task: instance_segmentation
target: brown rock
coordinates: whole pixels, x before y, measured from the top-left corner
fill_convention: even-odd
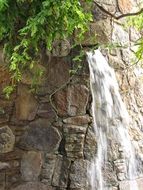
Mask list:
[[[73,85],[68,87],[67,97],[68,103],[68,115],[72,116],[81,115],[85,114],[86,112],[86,108],[88,101],[89,96],[89,92],[88,88],[84,85],[76,84],[78,85]]]
[[[132,5],[132,0],[118,0],[118,4],[120,11],[124,14],[128,13],[132,10],[133,4]]]
[[[23,155],[21,162],[21,172],[23,181],[37,181],[40,174],[42,162],[41,154],[42,153],[33,151],[29,151]]]
[[[54,95],[54,99],[56,110],[57,108],[58,115],[63,116],[71,115],[69,116],[84,115],[86,112],[86,108],[88,101],[89,96],[89,92],[88,88],[84,85],[76,84],[77,85],[73,85],[69,86],[67,90],[65,90],[65,89],[58,92]]]
[[[54,57],[49,63],[45,62],[47,70],[45,74],[46,77],[43,86],[40,87],[38,91],[38,94],[43,95],[50,94],[63,85],[66,84],[70,76],[69,69],[70,71],[70,66],[69,62],[68,62],[63,58]]]
[[[15,136],[14,136],[12,131],[11,130],[8,126],[2,126],[4,127],[0,127],[0,153],[6,153],[12,151],[14,147],[15,140]]]
[[[28,129],[25,133],[21,138],[20,143],[19,141],[19,146],[24,149],[29,150],[44,150],[48,153],[52,152],[57,151],[57,150],[59,146],[59,142],[60,144],[61,139],[60,135],[57,129],[49,125],[49,121],[46,119],[38,119],[35,121],[30,123]]]
[[[65,123],[75,125],[82,125],[87,124],[91,122],[91,117],[90,119],[89,115],[84,115],[86,116],[80,116],[67,118],[62,121]]]
[[[38,104],[36,99],[35,98],[29,90],[27,86],[23,85],[20,85],[18,88],[18,96],[16,100],[16,116],[18,120],[32,120],[34,119],[38,108]]]
[[[13,190],[53,190],[53,188],[47,186],[42,183],[38,182],[29,182],[22,184],[17,186],[17,187],[10,189]]]
[[[96,21],[95,23],[91,23],[89,29],[89,31],[85,33],[84,39],[81,43],[81,40],[79,43],[85,46],[94,45],[96,45],[98,43],[104,43],[104,44],[109,42],[111,38],[111,27],[110,20],[108,19],[103,19],[105,20]],[[78,43],[78,40],[76,40],[76,43]],[[76,32],[75,34],[75,39],[76,37]]]
[[[10,74],[7,68],[3,65],[2,66],[0,62],[0,96],[2,93],[4,88],[9,85],[10,81],[11,81]]]
[[[67,91],[64,89],[58,92],[54,95],[54,100],[55,106],[57,110],[59,116],[64,117],[62,116],[67,116],[67,105],[68,107],[67,98]]]

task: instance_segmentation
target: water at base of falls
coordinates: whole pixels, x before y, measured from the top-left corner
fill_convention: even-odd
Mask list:
[[[119,93],[119,89],[114,70],[109,66],[105,58],[99,50],[95,50],[94,52],[87,52],[87,59],[89,64],[90,76],[90,83],[92,95],[93,102],[92,103],[92,111],[94,126],[95,133],[97,141],[97,152],[88,170],[90,180],[91,190],[108,190],[107,185],[104,178],[103,168],[105,168],[106,163],[108,160],[108,147],[110,148],[108,143],[109,139],[107,138],[114,138],[118,142],[124,153],[124,157],[126,161],[126,176],[128,179],[132,179],[132,183],[130,185],[130,190],[139,190],[137,186],[136,180],[134,180],[136,173],[135,155],[127,128],[129,124],[129,117],[127,111]]]

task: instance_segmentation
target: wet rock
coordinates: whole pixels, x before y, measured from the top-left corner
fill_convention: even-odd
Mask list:
[[[25,133],[21,138],[20,143],[19,141],[19,146],[24,149],[29,150],[42,150],[47,151],[47,153],[58,151],[57,150],[59,146],[59,142],[60,144],[61,139],[60,135],[57,129],[49,125],[49,120],[45,119],[38,119],[35,121],[30,123],[28,129]]]
[[[35,118],[38,107],[38,103],[37,101],[30,91],[27,86],[23,85],[20,85],[18,88],[18,96],[16,100],[16,118],[19,120],[33,120]]]
[[[53,186],[57,186],[61,188],[66,188],[68,184],[68,177],[70,166],[70,161],[67,159],[61,156],[61,157],[59,156],[56,162],[55,168],[53,176],[52,184]]]
[[[80,126],[81,124],[81,126],[87,124],[91,122],[91,117],[90,119],[89,115],[84,115],[86,116],[81,116],[71,117],[64,119],[63,122],[69,124],[76,125]]]
[[[42,183],[38,182],[29,182],[22,184],[17,186],[17,187],[10,189],[13,190],[53,190],[53,188],[47,186]]]
[[[114,186],[118,186],[118,182],[117,178],[116,173],[114,170],[113,166],[110,162],[106,162],[105,166],[102,172],[103,172],[104,179],[106,180],[106,185],[108,186],[112,186],[110,185]]]
[[[130,184],[132,184],[133,186],[134,181],[132,180],[128,181],[130,180],[126,181],[128,180],[120,182],[119,188],[121,189],[119,190],[130,190]],[[142,190],[143,186],[143,178],[139,178],[135,180],[137,181],[136,182],[138,186],[138,188],[140,190]]]
[[[7,126],[2,126],[4,127],[0,127],[0,153],[4,153],[11,152],[13,150],[15,142],[15,137],[11,129]]]
[[[74,161],[74,162],[71,166],[70,181],[70,188],[73,189],[78,188],[76,189],[80,188],[78,189],[82,188],[86,188],[88,187],[87,176],[87,164],[88,162],[84,160],[80,160],[81,159]]]
[[[41,154],[42,153],[33,151],[29,151],[23,155],[21,162],[21,172],[23,181],[37,181],[40,174],[42,162]]]

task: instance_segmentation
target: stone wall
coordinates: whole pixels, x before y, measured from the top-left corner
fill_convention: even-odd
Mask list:
[[[85,57],[81,63],[82,67],[73,77],[69,71],[76,70],[77,64],[73,62],[72,58],[79,52],[78,49],[70,50],[70,46],[69,42],[61,42],[60,47],[56,43],[52,58],[49,60],[47,55],[43,55],[40,66],[46,71],[39,84],[37,91],[34,93],[30,91],[30,86],[32,79],[32,73],[26,73],[16,91],[8,101],[2,93],[2,88],[10,83],[10,77],[3,63],[2,52],[0,55],[0,142],[0,190],[45,190],[62,189],[85,190],[90,189],[87,173],[87,166],[92,158],[96,153],[96,140],[92,126],[91,101],[91,95],[89,85],[89,74],[88,67]],[[117,17],[127,16],[131,13],[136,12],[140,9],[140,2],[133,0],[107,0],[96,0],[93,6],[94,21],[90,26],[90,31],[86,36],[83,45],[87,50],[89,46],[99,43],[100,45],[118,44],[118,47],[106,48],[102,49],[102,51],[112,67],[115,69],[123,99],[128,109],[131,120],[130,134],[135,145],[138,155],[143,158],[143,115],[142,100],[143,96],[142,71],[139,66],[133,66],[135,57],[133,53],[135,47],[133,44],[139,37],[138,32],[132,27],[130,28],[126,27],[125,17],[118,19]],[[109,154],[108,171],[106,174],[107,183],[111,190],[129,190],[129,183],[124,174],[124,168],[120,157],[122,150],[118,150],[115,143],[113,141],[114,146],[110,148]],[[138,183],[141,190],[143,189],[142,175],[143,167],[140,167]],[[96,40],[90,38],[96,36]],[[143,160],[139,160],[142,166]]]

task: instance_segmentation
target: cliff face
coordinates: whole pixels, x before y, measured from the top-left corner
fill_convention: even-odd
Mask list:
[[[70,46],[69,42],[62,42],[59,47],[57,43],[53,52],[54,56],[49,61],[46,56],[42,58],[40,67],[44,68],[45,73],[40,82],[36,93],[31,93],[29,86],[31,85],[32,73],[26,73],[16,92],[12,96],[10,100],[6,100],[0,92],[0,190],[33,190],[66,189],[85,190],[90,189],[88,184],[87,167],[93,157],[96,153],[96,140],[92,126],[91,99],[91,94],[89,84],[89,76],[88,65],[86,59],[82,61],[82,69],[78,70],[75,75],[71,76],[69,70],[76,70],[77,65],[72,61],[72,57],[76,54],[78,50],[73,51],[69,51]],[[96,0],[92,7],[94,17],[94,21],[90,26],[90,31],[86,36],[83,45],[87,48],[98,43],[102,45],[113,44],[111,48],[103,48],[102,51],[111,66],[115,69],[120,88],[120,92],[128,110],[131,119],[130,126],[130,135],[135,146],[138,155],[142,157],[143,151],[143,96],[142,73],[141,67],[133,65],[135,59],[134,52],[134,42],[141,36],[133,27],[129,28],[126,24],[125,18],[131,14],[140,11],[141,7],[141,2],[133,0],[100,0]],[[124,170],[119,158],[120,150],[117,149],[116,144],[112,143],[116,146],[110,147],[109,154],[109,166],[106,175],[108,184],[111,190],[129,190],[129,183],[124,174]],[[4,66],[3,62],[2,53],[0,53],[0,91],[5,85],[9,84],[10,78],[7,71]],[[141,190],[143,189],[143,179],[141,175],[143,171],[143,167],[139,167],[139,173],[140,177],[137,181]],[[96,40],[90,37],[96,36]],[[143,160],[139,160],[142,166]]]

